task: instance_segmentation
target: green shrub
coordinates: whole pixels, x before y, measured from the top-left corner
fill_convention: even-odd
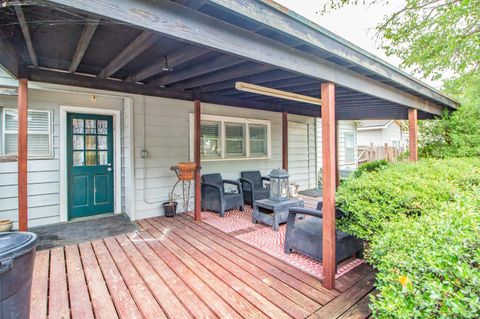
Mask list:
[[[391,164],[380,171],[363,174],[359,177],[347,179],[339,188],[337,194],[337,204],[345,213],[345,218],[339,223],[339,227],[347,232],[352,233],[365,240],[370,240],[376,235],[382,232],[387,222],[420,215],[438,207],[443,203],[451,201],[466,188],[480,184],[480,160],[473,158],[465,159],[423,160],[416,164],[404,163]]]
[[[356,169],[353,174],[354,177],[360,177],[363,173],[368,172],[375,172],[383,169],[389,165],[389,162],[386,160],[378,160],[376,161],[368,162],[364,164],[363,164]]]
[[[387,225],[383,235],[375,237],[371,243],[369,260],[379,271],[376,278],[376,286],[379,293],[373,300],[371,307],[375,318],[480,318],[480,188],[476,194],[465,195],[451,203],[445,203],[430,214],[425,214],[418,218],[394,222]]]
[[[337,194],[338,204],[345,213],[345,218],[339,222],[339,228],[369,241],[369,248],[366,254],[367,261],[378,270],[375,285],[379,294],[372,300],[371,306],[374,318],[480,318],[480,159],[476,158],[424,160],[416,164],[406,163],[393,164],[379,171],[366,173],[357,178],[349,178],[340,186]]]

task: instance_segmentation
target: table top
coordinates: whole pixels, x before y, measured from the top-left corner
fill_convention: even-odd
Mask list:
[[[302,199],[294,198],[289,198],[288,200],[282,201],[273,201],[269,199],[265,199],[257,200],[255,201],[255,205],[270,207],[287,206],[302,204],[303,204],[303,200]]]

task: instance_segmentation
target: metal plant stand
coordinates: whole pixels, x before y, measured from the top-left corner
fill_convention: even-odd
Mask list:
[[[185,174],[185,171],[182,171],[181,163],[170,168],[170,169],[176,173],[178,180],[174,185],[172,189],[172,195],[177,185],[181,182],[182,186],[182,196],[180,196],[182,201],[183,207],[184,212],[188,212],[190,204],[190,193],[192,182],[194,179],[194,175],[196,168],[192,169],[193,173],[192,175],[190,171]],[[191,164],[189,163],[182,163],[185,164]]]

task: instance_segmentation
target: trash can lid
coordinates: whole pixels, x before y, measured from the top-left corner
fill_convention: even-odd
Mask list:
[[[6,232],[4,233],[0,233],[0,262],[8,259],[12,259],[20,256],[26,253],[32,249],[37,245],[38,241],[37,235],[35,233],[27,232]]]

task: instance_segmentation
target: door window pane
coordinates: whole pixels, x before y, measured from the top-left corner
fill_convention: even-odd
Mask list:
[[[267,126],[263,125],[249,125],[250,145],[250,152],[251,156],[267,156]]]
[[[98,134],[108,134],[108,121],[104,120],[98,120],[97,122],[97,126]]]
[[[243,124],[229,123],[225,123],[225,152],[227,157],[240,157],[245,156],[245,125]]]
[[[85,152],[86,160],[86,166],[96,166],[96,151],[87,151]]]
[[[86,141],[85,139],[86,149],[89,150],[95,150],[96,148],[96,136],[94,135],[88,135],[86,136],[85,137]]]
[[[107,155],[107,151],[99,151],[98,154],[98,165],[106,165],[108,164]]]
[[[86,121],[85,119],[85,133],[88,134],[96,134],[96,120],[87,119]]]
[[[84,123],[83,119],[73,119],[72,121],[72,125],[73,133],[76,134],[83,134],[84,132]]]
[[[73,149],[76,150],[83,150],[84,148],[84,136],[82,135],[73,135]]]
[[[101,150],[107,150],[107,136],[99,136],[101,135],[97,136],[98,140],[98,149]]]
[[[74,151],[73,154],[73,166],[84,166],[84,152],[82,151]]]
[[[203,158],[218,158],[221,156],[220,133],[220,122],[202,121],[201,124],[201,133],[200,131],[201,139],[201,154]]]

